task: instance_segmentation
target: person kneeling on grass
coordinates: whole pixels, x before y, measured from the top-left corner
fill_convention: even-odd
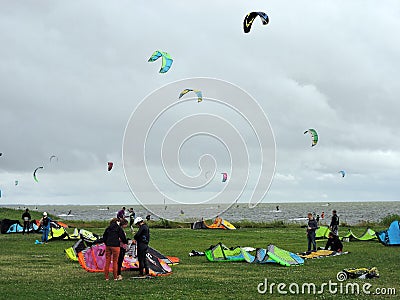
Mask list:
[[[331,251],[342,252],[343,248],[343,245],[338,236],[336,235],[332,232],[330,232],[329,235],[328,240],[326,244],[325,249],[328,250],[330,249]]]

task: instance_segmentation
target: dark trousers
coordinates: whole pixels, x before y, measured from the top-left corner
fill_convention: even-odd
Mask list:
[[[149,269],[147,263],[146,256],[148,248],[148,245],[143,243],[138,243],[137,246],[137,255],[139,263],[139,271],[140,275],[144,275],[144,274],[148,275],[149,273]]]
[[[117,275],[121,275],[121,271],[123,262],[125,256],[126,250],[122,247],[120,247],[120,250],[118,260],[118,266]]]
[[[23,234],[25,233],[25,229],[28,235],[29,234],[30,222],[31,221],[24,221],[23,228]]]
[[[311,245],[313,246],[313,250],[316,250],[316,243],[315,236],[315,232],[308,232],[307,236],[308,242],[308,251],[311,251]]]

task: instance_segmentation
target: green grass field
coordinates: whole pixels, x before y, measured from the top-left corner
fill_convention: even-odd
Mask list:
[[[266,248],[270,243],[295,253],[306,250],[306,236],[303,228],[246,228],[233,231],[213,230],[191,230],[186,228],[168,229],[151,228],[151,246],[166,255],[177,256],[181,259],[181,264],[172,267],[173,271],[172,275],[148,280],[128,279],[137,272],[123,272],[124,281],[110,281],[106,282],[102,273],[89,273],[83,270],[77,262],[68,261],[63,250],[73,245],[75,241],[54,241],[44,245],[35,245],[34,241],[40,238],[40,234],[23,235],[19,234],[0,234],[0,299],[223,299],[267,299],[281,298],[304,299],[356,299],[355,295],[345,293],[345,285],[341,294],[339,284],[337,295],[331,294],[327,285],[322,294],[291,294],[287,286],[293,283],[301,286],[305,283],[314,283],[317,287],[317,293],[323,283],[337,283],[336,274],[344,268],[357,267],[377,267],[381,275],[379,279],[361,280],[349,280],[344,283],[358,283],[361,289],[363,284],[368,283],[372,285],[369,290],[372,294],[376,288],[394,288],[400,294],[400,247],[386,247],[377,242],[352,242],[344,244],[345,250],[352,252],[346,255],[321,259],[306,260],[304,267],[286,267],[272,264],[260,265],[241,262],[232,263],[208,262],[205,257],[189,257],[188,253],[192,250],[204,251],[211,245],[221,241],[227,246],[249,246]],[[272,293],[258,294],[257,286],[266,280],[270,283],[284,283],[288,295],[280,295],[275,285]],[[357,299],[384,298],[382,295],[366,295],[361,293]],[[355,234],[361,234],[366,228],[351,228]],[[102,234],[104,228],[93,228],[93,232]],[[318,242],[317,246],[324,246],[324,242]],[[393,299],[397,296],[384,296]],[[372,228],[378,230],[384,228]]]

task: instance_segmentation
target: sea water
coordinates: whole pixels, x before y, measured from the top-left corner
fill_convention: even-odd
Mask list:
[[[320,224],[329,224],[333,209],[337,210],[341,223],[346,223],[350,225],[355,225],[364,222],[378,222],[388,215],[392,214],[396,214],[400,215],[400,201],[394,201],[392,202],[346,202],[324,203],[262,203],[253,208],[249,208],[248,204],[240,203],[232,205],[228,210],[219,213],[221,217],[231,222],[247,220],[257,222],[265,222],[282,221],[286,223],[297,223],[302,224],[307,222],[307,213],[310,212],[320,216],[320,220]],[[27,207],[31,210],[45,211],[64,220],[82,220],[86,221],[101,220],[109,220],[116,216],[118,210],[122,209],[122,205],[39,205],[35,206],[17,205],[6,205],[6,207],[24,209]],[[161,217],[165,219],[173,220],[183,222],[193,222],[200,219],[205,216],[210,216],[210,211],[217,213],[218,209],[218,204],[206,205],[206,204],[194,207],[177,205],[168,205],[166,208],[162,205],[148,205],[146,208],[139,205],[130,205],[129,203],[124,205],[127,209],[133,207],[136,215],[144,218],[148,215],[151,215],[151,219],[157,220]],[[163,211],[161,216],[154,215],[151,211]],[[324,211],[325,217],[321,218]]]

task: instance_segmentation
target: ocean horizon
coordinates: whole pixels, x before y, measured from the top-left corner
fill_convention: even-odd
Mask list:
[[[354,225],[365,222],[379,222],[385,217],[392,214],[396,214],[400,215],[400,201],[354,201],[350,202],[287,202],[261,203],[250,209],[247,203],[237,203],[225,210],[221,206],[221,211],[219,211],[219,204],[207,204],[192,206],[175,204],[163,205],[148,205],[144,207],[138,204],[134,205],[125,204],[113,205],[36,205],[12,204],[8,205],[4,204],[2,207],[17,209],[23,209],[28,208],[34,211],[45,211],[65,220],[81,220],[85,221],[108,220],[116,216],[117,211],[125,206],[127,210],[131,207],[135,210],[136,216],[144,217],[150,215],[153,220],[157,220],[161,218],[181,222],[193,222],[202,218],[211,218],[219,215],[231,222],[247,220],[257,222],[265,222],[282,221],[288,223],[305,223],[308,211],[309,212],[319,215],[321,224],[329,223],[333,208],[337,210],[341,223],[345,223],[350,225]],[[325,215],[323,219],[321,215]]]

